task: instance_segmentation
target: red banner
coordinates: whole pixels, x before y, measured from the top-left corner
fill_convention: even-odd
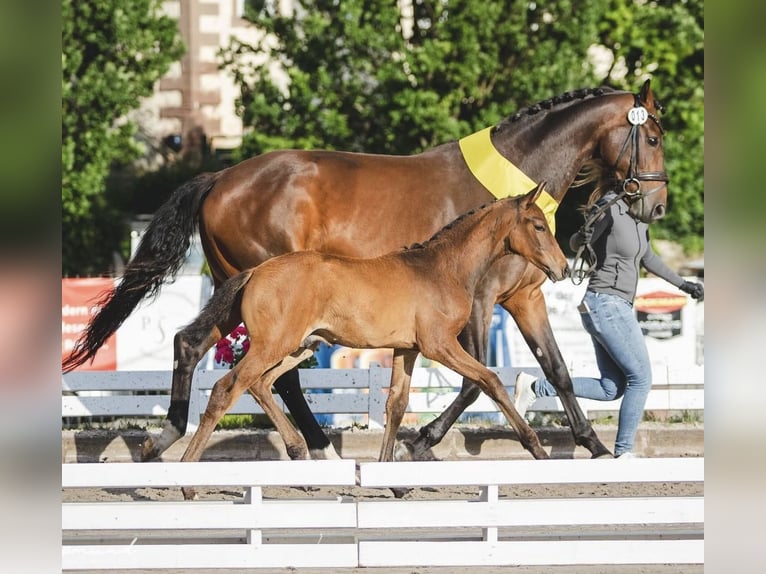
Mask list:
[[[80,279],[62,279],[62,360],[69,355],[76,341],[85,329],[93,314],[98,310],[97,301],[108,291],[114,289],[114,280],[107,278],[82,278]],[[112,334],[97,352],[92,362],[88,361],[75,370],[113,370],[117,369],[116,335]]]

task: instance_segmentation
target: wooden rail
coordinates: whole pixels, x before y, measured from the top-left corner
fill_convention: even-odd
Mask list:
[[[701,564],[704,560],[704,501],[701,495],[667,496],[663,488],[654,496],[621,497],[597,496],[559,498],[543,494],[529,498],[508,497],[508,487],[555,484],[703,483],[704,458],[675,459],[415,462],[411,463],[361,463],[358,474],[354,460],[173,463],[62,464],[62,488],[145,488],[195,486],[244,486],[245,497],[235,501],[162,502],[139,500],[124,502],[70,502],[62,504],[62,554],[64,571],[88,569],[180,569],[290,567],[295,568],[325,567],[339,570],[358,567],[599,564]],[[262,487],[278,485],[343,485],[352,495],[332,499],[312,499],[310,491],[300,500],[263,500]],[[355,489],[357,483],[365,488],[430,487],[434,500],[393,499],[390,494],[371,497]],[[474,486],[481,496],[455,495],[453,486]]]
[[[170,399],[171,373],[162,371],[128,372],[71,372],[62,378],[62,417],[161,417],[166,414]],[[301,385],[307,392],[306,397],[314,414],[341,414],[362,415],[370,428],[382,428],[390,374],[387,368],[365,369],[306,369],[300,371]],[[701,367],[681,373],[659,369],[654,378],[655,382],[647,400],[646,411],[700,411],[704,409],[704,375]],[[408,409],[411,413],[440,413],[456,397],[462,383],[460,376],[446,368],[419,368],[414,371]],[[194,376],[190,404],[190,430],[196,427],[206,405],[210,390],[223,373],[219,370],[196,371]],[[516,375],[520,370],[541,375],[539,367],[521,368],[493,368],[505,383],[507,391],[512,394]],[[620,400],[608,402],[580,399],[581,406],[586,413],[619,410]],[[263,412],[250,395],[244,395],[229,412],[233,414],[259,414]],[[560,402],[555,396],[537,399],[530,411],[564,412]],[[496,405],[484,394],[465,411],[469,413],[499,413]]]

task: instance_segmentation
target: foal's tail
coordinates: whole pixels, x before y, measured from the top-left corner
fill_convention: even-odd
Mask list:
[[[249,269],[226,280],[223,284],[216,288],[212,296],[198,316],[188,325],[183,330],[195,341],[204,339],[212,330],[229,316],[234,306],[240,304],[241,299],[240,294],[249,281],[253,273],[253,269]],[[223,337],[228,333],[222,333]]]
[[[100,309],[90,322],[86,330],[77,341],[71,353],[62,363],[63,372],[68,372],[92,358],[108,337],[114,333],[144,297],[156,294],[163,283],[174,276],[184,262],[185,255],[191,244],[191,237],[197,227],[198,213],[203,200],[216,182],[217,173],[203,173],[175,190],[167,202],[161,206],[148,226],[135,255],[129,263],[118,286],[98,302]]]

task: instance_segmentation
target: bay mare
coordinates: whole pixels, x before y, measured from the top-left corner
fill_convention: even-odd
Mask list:
[[[156,213],[116,289],[100,300],[100,309],[62,366],[66,372],[88,360],[146,296],[152,295],[179,269],[197,226],[216,287],[231,276],[281,254],[305,250],[356,257],[373,257],[427,238],[453,218],[491,200],[490,192],[471,173],[456,141],[408,157],[326,151],[278,151],[251,158],[221,172],[203,174],[181,186]],[[562,94],[517,112],[491,128],[491,142],[499,153],[535,181],[546,181],[551,198],[559,203],[584,165],[591,168],[590,173],[631,194],[631,210],[636,217],[650,223],[665,214],[667,195],[661,127],[658,117],[661,108],[647,80],[638,94],[604,88],[584,89]],[[571,380],[551,330],[541,289],[546,275],[531,264],[506,257],[495,265],[476,289],[471,316],[459,340],[467,352],[484,364],[493,303],[498,303],[509,311],[547,378],[556,386],[576,443],[597,456],[609,454],[574,399]],[[194,367],[215,341],[185,338],[179,334],[174,341],[174,367],[168,420],[160,437],[147,439],[141,456],[145,461],[157,457],[186,432],[191,381]],[[294,369],[274,384],[306,438],[313,457],[338,456],[307,407]],[[462,411],[478,397],[479,389],[467,378],[457,399],[436,419],[423,428],[411,447],[415,459],[437,444]],[[641,106],[652,120],[639,125],[630,124],[627,114]],[[233,329],[242,319],[234,315],[221,332]]]
[[[371,259],[352,258],[309,251],[295,252],[273,258],[224,282],[198,317],[183,330],[189,336],[215,341],[224,336],[232,314],[243,319],[251,340],[251,348],[244,358],[215,384],[203,417],[181,460],[197,461],[221,417],[232,407],[245,390],[249,389],[282,436],[291,459],[309,458],[308,446],[275,401],[271,389],[277,377],[313,354],[315,346],[322,342],[360,348],[394,348],[394,358],[380,461],[392,461],[395,437],[407,404],[413,367],[419,352],[472,380],[497,403],[525,447],[536,458],[549,458],[534,432],[516,411],[498,376],[471,356],[461,346],[457,338],[469,320],[475,288],[495,261],[504,257],[526,260],[554,281],[569,276],[568,263],[546,221],[543,211],[535,203],[542,190],[542,183],[523,196],[505,198],[462,215],[425,243]]]

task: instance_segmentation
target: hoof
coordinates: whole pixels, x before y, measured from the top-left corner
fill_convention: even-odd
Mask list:
[[[153,439],[150,437],[145,440],[142,446],[141,453],[141,462],[146,462],[151,461],[157,458],[160,454],[157,448]]]
[[[402,441],[396,443],[394,450],[394,461],[406,462],[409,461],[435,461],[439,460],[433,453],[431,449],[420,447],[408,441]]]
[[[395,446],[393,456],[394,461],[402,462],[411,461],[415,460],[413,456],[414,448],[409,442],[398,442]]]
[[[332,444],[331,444],[323,449],[310,449],[310,456],[312,460],[340,460],[341,458],[335,449]]]
[[[190,501],[197,500],[198,496],[196,491],[194,488],[182,487],[182,492],[184,500]]]
[[[592,455],[591,459],[611,459],[616,458],[609,452],[605,452],[603,453],[597,453]]]

